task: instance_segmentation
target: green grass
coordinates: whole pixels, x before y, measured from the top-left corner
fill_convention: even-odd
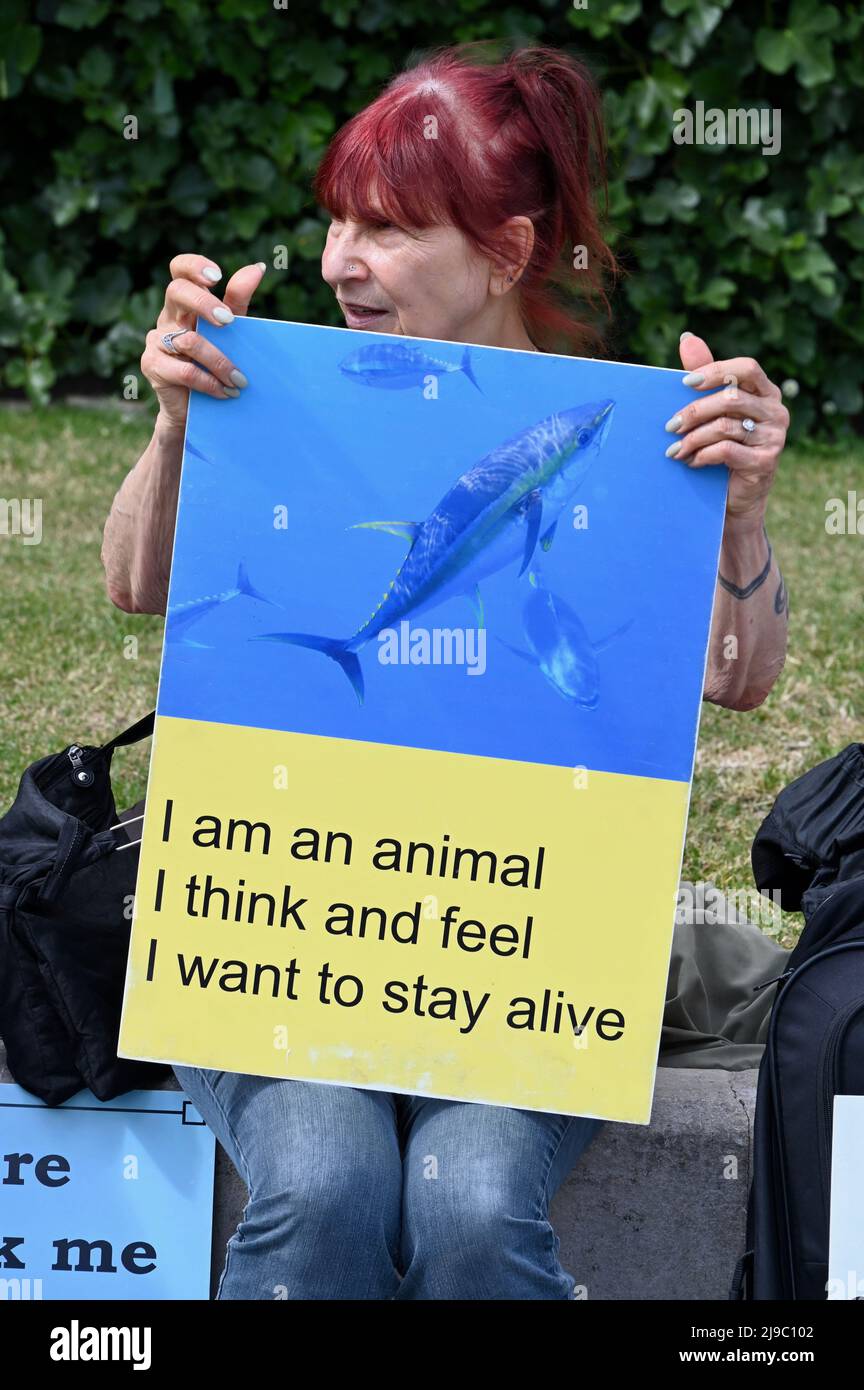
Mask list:
[[[106,596],[100,553],[103,527],[115,490],[146,444],[149,429],[146,416],[121,418],[116,410],[57,408],[0,410],[0,497],[42,498],[42,542],[27,546],[21,538],[0,536],[0,655],[0,805],[5,809],[15,794],[18,778],[28,762],[73,742],[99,744],[151,709],[156,696],[163,619],[122,613]],[[150,740],[115,754],[117,806],[127,806],[144,794]]]
[[[150,428],[146,417],[121,418],[115,409],[55,407],[0,411],[0,497],[43,498],[43,542],[28,546],[18,537],[0,536],[0,658],[0,808],[12,800],[20,773],[29,762],[72,741],[97,744],[152,708],[156,696],[162,619],[121,613],[106,598],[100,555],[102,528],[115,491],[146,443]],[[825,534],[825,502],[864,482],[864,445],[855,450],[810,448],[784,457],[770,508],[769,528],[790,592],[790,650],[785,671],[760,710],[739,714],[704,704],[683,873],[690,880],[709,880],[738,895],[752,888],[749,854],[751,840],[778,791],[793,778],[861,736],[864,677],[860,655],[862,537]],[[149,742],[115,755],[117,802],[125,806],[144,794]],[[797,916],[783,920],[780,939],[788,945],[801,923]]]

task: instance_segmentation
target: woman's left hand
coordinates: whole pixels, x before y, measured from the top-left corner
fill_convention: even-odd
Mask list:
[[[745,356],[716,363],[705,341],[690,333],[681,337],[680,358],[691,379],[684,382],[700,392],[714,392],[685,406],[666,426],[679,437],[666,453],[695,468],[720,463],[728,465],[730,476],[726,513],[727,523],[762,526],[766,502],[784,445],[790,418],[779,387],[769,380],[759,363]],[[756,428],[745,429],[743,420],[751,422]]]

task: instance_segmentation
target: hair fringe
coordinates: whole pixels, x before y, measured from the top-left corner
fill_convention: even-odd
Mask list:
[[[607,288],[621,270],[603,232],[608,216],[607,153],[600,92],[588,67],[565,51],[546,46],[506,46],[496,40],[477,40],[422,53],[334,135],[315,178],[318,201],[337,215],[373,216],[376,204],[391,218],[419,227],[450,221],[487,255],[506,253],[498,230],[511,216],[529,216],[535,228],[535,245],[518,287],[523,320],[531,339],[546,350],[601,350],[604,337],[595,320],[612,317]],[[581,295],[592,322],[576,316],[566,303],[579,274]],[[421,121],[435,115],[444,138],[417,139]],[[585,247],[587,267],[577,271],[573,260],[579,247]]]

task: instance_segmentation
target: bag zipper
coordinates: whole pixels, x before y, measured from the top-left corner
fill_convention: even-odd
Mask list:
[[[753,987],[753,992],[758,992],[768,987],[773,984],[786,979],[795,972],[793,969],[788,969],[780,975],[758,985]]]
[[[75,785],[84,787],[92,785],[94,781],[94,773],[83,765],[92,754],[88,755],[82,747],[76,744],[71,744],[67,750],[67,756],[72,766],[72,780]]]

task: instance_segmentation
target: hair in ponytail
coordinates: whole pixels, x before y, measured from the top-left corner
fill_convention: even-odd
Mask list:
[[[600,333],[566,309],[555,293],[558,288],[578,289],[589,302],[609,308],[604,284],[617,270],[614,254],[604,239],[601,217],[606,215],[605,142],[600,94],[586,66],[562,51],[543,47],[518,48],[502,61],[491,61],[489,44],[469,44],[437,51],[392,80],[379,97],[350,120],[332,139],[314,182],[318,199],[337,217],[348,215],[376,222],[382,217],[418,228],[447,222],[459,228],[480,251],[496,256],[508,254],[501,240],[501,226],[512,216],[528,216],[534,225],[535,243],[518,288],[523,319],[533,340],[545,348],[579,351],[599,343]]]

